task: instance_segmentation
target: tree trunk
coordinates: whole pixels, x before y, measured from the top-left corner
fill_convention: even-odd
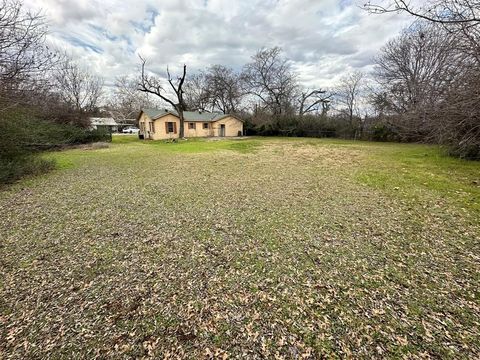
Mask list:
[[[355,141],[356,137],[356,129],[354,129],[353,118],[353,107],[351,107],[349,111],[349,116],[350,128],[352,132],[353,138]]]
[[[184,118],[183,109],[177,109],[177,110],[179,117],[180,122],[179,133],[179,138],[182,139],[184,138]]]
[[[305,99],[305,95],[306,94],[302,93],[301,98],[299,111],[299,115],[302,116],[304,115],[304,109]]]

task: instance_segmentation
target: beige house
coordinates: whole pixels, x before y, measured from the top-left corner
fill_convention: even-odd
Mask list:
[[[211,113],[199,111],[184,111],[184,133],[185,137],[224,137],[239,136],[243,135],[243,121],[237,117],[229,114]],[[157,140],[179,138],[179,133],[180,121],[176,112],[165,109],[160,110],[156,109],[145,109],[140,112],[138,118],[140,133],[146,139]]]

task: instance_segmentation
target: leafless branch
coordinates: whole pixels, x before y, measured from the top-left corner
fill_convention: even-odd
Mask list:
[[[162,86],[162,82],[161,79],[146,72],[146,60],[140,56],[141,63],[141,74],[138,86],[138,90],[145,93],[153,94],[169,104],[175,109],[180,119],[180,129],[179,134],[182,139],[184,136],[184,120],[183,111],[187,108],[183,96],[183,87],[186,76],[186,66],[184,63],[182,75],[178,77],[176,83],[174,81],[167,66],[167,81],[171,87],[174,93],[174,97],[169,97],[168,94]]]

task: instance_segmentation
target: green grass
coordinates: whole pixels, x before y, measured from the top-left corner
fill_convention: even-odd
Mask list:
[[[235,150],[244,153],[253,151],[260,145],[260,141],[247,139],[232,141],[209,140],[201,139],[197,139],[179,140],[178,142],[160,141],[144,141],[140,142],[137,137],[132,135],[133,136],[113,136],[113,144],[129,144],[136,143],[148,148],[153,147],[157,148],[165,152],[196,153],[223,150]]]
[[[140,357],[229,358],[476,358],[480,354],[479,197],[480,163],[463,161],[444,156],[440,149],[433,146],[345,141],[333,139],[261,138],[216,141],[200,139],[171,143],[138,140],[136,136],[115,136],[109,148],[93,150],[79,149],[44,154],[45,158],[57,161],[57,171],[15,184],[0,193],[0,358],[136,358]]]
[[[112,135],[112,143],[115,144],[129,144],[140,143],[139,139],[137,135],[114,135],[116,134]]]
[[[397,145],[393,147],[385,147],[372,151],[370,165],[358,177],[360,181],[379,189],[397,191],[413,199],[417,199],[423,196],[428,196],[438,199],[444,199],[455,202],[459,206],[472,210],[476,213],[480,213],[480,175],[478,162],[457,159],[447,156],[438,148],[431,146],[414,145],[404,146]]]

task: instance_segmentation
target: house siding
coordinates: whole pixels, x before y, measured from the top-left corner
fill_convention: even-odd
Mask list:
[[[142,112],[140,118],[138,119],[139,125],[140,133],[143,134],[146,139],[149,138],[149,132],[150,126],[149,124],[151,120],[146,114]]]
[[[220,129],[222,124],[225,125],[225,136],[227,137],[238,136],[239,131],[243,135],[243,122],[231,116],[228,116],[212,123],[213,131],[213,136],[220,136]]]
[[[180,122],[178,118],[172,115],[168,114],[158,119],[154,120],[155,124],[155,133],[151,135],[151,139],[155,140],[168,139],[178,138],[179,136]],[[167,132],[166,123],[171,122],[175,124],[174,127],[175,132]]]
[[[195,124],[195,130],[189,129],[188,123],[189,125],[189,122],[185,122],[185,136],[188,137],[208,137],[213,136],[212,126],[212,122],[207,122],[208,126],[208,129],[203,129],[203,126],[204,122],[194,122]]]

